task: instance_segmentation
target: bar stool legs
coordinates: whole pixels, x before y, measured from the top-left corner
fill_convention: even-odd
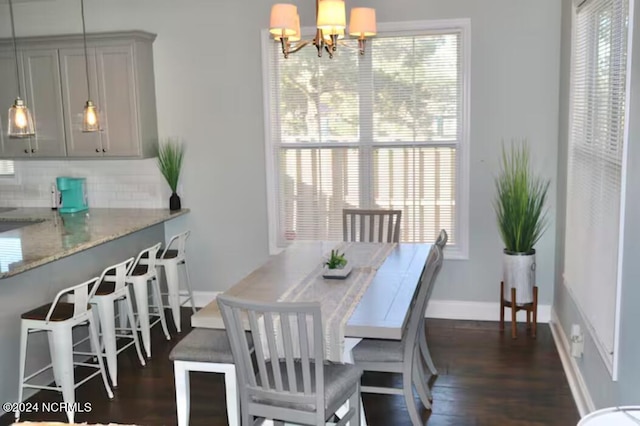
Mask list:
[[[139,325],[139,329],[142,337],[142,342],[147,358],[151,358],[151,338],[150,334],[151,328],[158,320],[151,324],[150,317],[150,309],[148,295],[148,280],[144,277],[131,276],[126,279],[130,282],[134,292],[137,309],[137,317]],[[170,341],[170,334],[169,334],[163,309],[158,281],[155,278],[151,280],[151,287],[153,300],[158,312],[156,315],[159,317],[166,339]]]
[[[182,265],[184,270],[185,284],[190,297],[184,302],[191,301],[192,313],[196,312],[194,301],[192,288],[191,287],[186,258],[181,259],[177,258],[169,258],[167,259],[158,259],[158,264],[164,267],[168,293],[167,295],[170,309],[171,309],[173,321],[177,331],[181,333],[181,322],[180,309],[181,305],[180,300],[180,283],[178,266]]]

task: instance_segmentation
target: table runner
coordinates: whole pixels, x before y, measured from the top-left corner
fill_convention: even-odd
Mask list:
[[[379,268],[397,243],[350,243],[342,242],[333,247],[341,253],[345,252],[345,257],[353,269],[349,276],[345,279],[323,279],[322,274],[324,264],[329,256],[329,252],[325,253],[326,259],[319,259],[318,266],[311,271],[300,283],[292,287],[280,297],[279,301],[288,302],[319,301],[321,306],[324,334],[325,358],[331,361],[341,362],[343,356],[346,323],[370,284]]]

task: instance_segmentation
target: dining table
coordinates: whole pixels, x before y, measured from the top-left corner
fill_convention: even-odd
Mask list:
[[[287,301],[287,295],[317,274],[333,249],[345,251],[349,260],[349,253],[358,252],[371,253],[370,248],[383,248],[384,257],[377,266],[369,266],[370,280],[355,294],[347,295],[348,303],[342,308],[345,345],[345,352],[349,350],[349,341],[353,344],[364,338],[401,340],[403,328],[408,320],[409,307],[416,291],[431,245],[420,243],[379,243],[323,241],[296,241],[280,253],[271,257],[262,265],[224,292],[225,294],[240,298],[264,302]],[[224,324],[215,299],[191,317],[192,327],[224,329]],[[294,301],[308,301],[327,298],[332,291],[344,295],[344,286],[350,286],[350,278],[344,279],[327,279],[320,290],[311,290]],[[358,266],[354,264],[354,270],[358,270]]]
[[[363,338],[401,340],[405,326],[409,319],[409,312],[432,244],[420,243],[380,243],[325,241],[296,241],[276,255],[270,256],[266,262],[227,290],[223,294],[249,300],[265,302],[310,301],[320,302],[325,333],[325,358],[331,361],[353,362],[351,351]],[[224,329],[224,323],[216,301],[214,300],[191,316],[192,328]],[[324,279],[323,274],[325,265],[333,249],[345,256],[352,269],[351,273],[344,279]],[[362,410],[361,424],[366,425],[366,419]]]

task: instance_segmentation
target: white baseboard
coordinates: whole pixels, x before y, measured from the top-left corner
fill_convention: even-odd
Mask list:
[[[550,326],[555,343],[573,396],[580,415],[582,417],[596,409],[595,405],[592,399],[581,372],[575,360],[570,353],[570,343],[562,327],[554,309],[551,314]]]
[[[464,320],[499,321],[500,317],[500,303],[496,302],[480,302],[447,300],[430,300],[426,312],[426,317],[443,319]],[[551,305],[538,305],[537,320],[538,323],[548,323],[550,320]],[[526,313],[520,310],[517,314],[517,322],[526,322]],[[505,309],[505,320],[510,321],[511,314],[509,309]]]
[[[470,320],[499,321],[500,308],[499,303],[459,301],[451,300],[431,300],[426,313],[426,317],[433,318],[461,320]],[[220,292],[214,291],[194,291],[195,307],[203,307],[215,299],[216,295]],[[548,323],[550,319],[550,305],[538,305],[538,323]],[[520,310],[517,317],[518,321],[522,322],[526,320],[525,313]],[[505,310],[506,320],[509,320],[510,316],[509,310]],[[181,292],[183,302],[186,298],[186,292]]]

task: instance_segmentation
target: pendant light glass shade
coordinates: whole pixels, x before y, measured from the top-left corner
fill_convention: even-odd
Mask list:
[[[90,100],[88,100],[85,105],[83,113],[83,121],[82,132],[95,132],[100,130],[100,125],[98,111],[96,105]]]
[[[21,91],[16,38],[15,33],[12,0],[9,0],[9,4],[13,45],[16,69],[16,77],[18,88],[18,94],[13,104],[8,112],[8,137],[13,138],[25,138],[35,136],[35,129],[33,119],[31,114],[20,95]]]
[[[9,110],[8,114],[9,118],[8,123],[8,136],[12,138],[23,138],[30,137],[35,135],[35,129],[31,113],[24,103],[24,101],[18,96]]]
[[[97,106],[91,101],[91,87],[89,77],[89,61],[87,51],[86,31],[84,9],[84,0],[81,0],[81,11],[83,30],[83,37],[85,58],[86,76],[88,99],[85,104],[83,111],[83,115],[82,132],[96,132],[100,131],[100,121]]]

